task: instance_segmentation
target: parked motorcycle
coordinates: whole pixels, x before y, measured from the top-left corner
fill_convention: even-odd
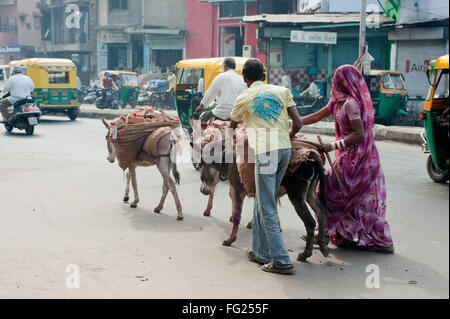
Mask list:
[[[9,134],[14,128],[21,130],[25,130],[27,135],[33,135],[35,126],[37,126],[40,121],[40,118],[42,114],[41,110],[34,103],[34,99],[30,96],[25,99],[17,101],[13,106],[14,114],[8,122],[3,121],[6,130]],[[9,96],[9,93],[2,97],[5,98]]]
[[[113,109],[117,109],[119,108],[119,104],[118,97],[116,90],[112,88],[108,88],[106,89],[101,89],[97,90],[97,94],[96,107],[100,109],[106,109],[108,108]]]

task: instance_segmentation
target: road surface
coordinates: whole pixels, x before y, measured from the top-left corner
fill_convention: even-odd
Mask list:
[[[123,203],[124,176],[117,164],[109,164],[106,159],[105,129],[98,120],[82,119],[71,122],[62,117],[46,117],[31,138],[19,132],[9,135],[0,128],[0,194],[2,205],[0,209],[0,298],[449,298],[449,185],[435,184],[428,178],[425,167],[426,157],[419,147],[387,142],[378,142],[388,190],[388,215],[396,250],[395,255],[340,249],[332,245],[330,257],[325,259],[317,249],[307,263],[296,262],[297,253],[305,247],[299,236],[307,232],[287,199],[283,198],[280,213],[284,236],[296,269],[295,276],[284,276],[262,272],[257,265],[248,261],[245,254],[250,245],[251,231],[241,226],[238,239],[232,247],[223,247],[221,243],[231,230],[230,218],[231,208],[226,182],[219,185],[212,216],[208,218],[201,215],[208,199],[200,193],[199,175],[189,163],[179,164],[182,182],[178,189],[185,217],[184,221],[176,221],[175,205],[169,193],[162,215],[152,213],[159,200],[162,183],[155,167],[137,169],[141,202],[136,210]],[[379,269],[379,288],[368,288],[366,281],[374,269]],[[79,288],[68,289],[65,280],[74,278],[77,266],[80,272]],[[246,199],[242,221],[244,225],[251,219],[252,201]]]

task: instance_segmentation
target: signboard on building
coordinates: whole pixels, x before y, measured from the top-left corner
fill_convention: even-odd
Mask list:
[[[109,30],[107,31],[103,31],[101,37],[102,42],[107,43],[127,43],[128,41],[127,35],[122,32],[117,30]]]
[[[303,31],[291,30],[291,39],[290,37],[291,42],[296,43],[309,43],[330,44],[336,44],[337,42],[337,33],[335,32],[321,32]]]
[[[18,46],[11,46],[13,47],[7,46],[4,46],[0,47],[0,54],[7,54],[22,53],[22,47]]]

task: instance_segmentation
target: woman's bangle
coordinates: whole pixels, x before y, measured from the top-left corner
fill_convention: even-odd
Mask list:
[[[345,148],[346,146],[344,139],[340,139],[342,140],[339,140],[335,142],[331,143],[332,150],[341,149]]]

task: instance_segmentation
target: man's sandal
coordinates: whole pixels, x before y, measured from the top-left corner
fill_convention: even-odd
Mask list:
[[[295,272],[295,270],[293,266],[288,268],[279,268],[275,266],[273,262],[270,262],[261,267],[261,271],[262,270],[266,272],[275,273],[286,275],[293,275]]]
[[[250,252],[247,252],[247,256],[250,261],[257,263],[264,266],[265,262],[263,262],[257,259],[255,255],[252,251],[248,251]]]

